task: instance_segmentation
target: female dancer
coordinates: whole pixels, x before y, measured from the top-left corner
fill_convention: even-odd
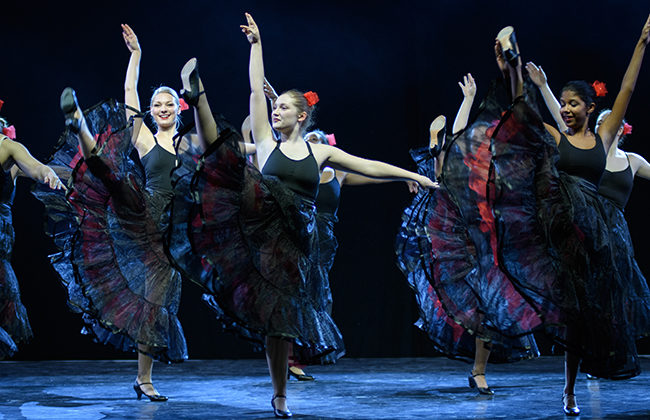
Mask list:
[[[420,318],[415,324],[429,335],[436,349],[450,357],[475,363],[468,379],[470,387],[475,388],[482,394],[492,395],[493,391],[488,387],[485,376],[487,361],[491,353],[494,362],[508,362],[538,356],[538,351],[527,326],[508,315],[525,314],[523,298],[514,292],[505,275],[499,270],[495,255],[494,224],[486,195],[490,158],[489,143],[482,135],[488,125],[480,120],[465,131],[476,90],[475,81],[468,74],[460,84],[464,97],[453,127],[454,138],[444,145],[444,116],[437,117],[430,126],[430,147],[411,151],[414,161],[418,164],[419,172],[425,174],[437,173],[441,175],[439,189],[418,194],[404,213],[403,222],[396,243],[398,263],[414,291],[420,312]],[[501,335],[496,327],[507,333]]]
[[[279,96],[272,115],[273,127],[282,137],[276,142],[272,134],[263,87],[264,73],[259,30],[251,16],[246,14],[248,24],[241,27],[250,42],[251,122],[258,160],[264,176],[242,156],[237,137],[230,128],[218,129],[209,111],[207,99],[193,58],[181,71],[186,101],[194,106],[199,136],[209,146],[198,164],[189,162],[176,172],[172,227],[170,237],[170,252],[190,278],[202,284],[215,298],[221,308],[247,336],[264,340],[274,393],[272,401],[275,416],[291,417],[286,401],[288,347],[290,342],[302,347],[303,354],[315,359],[342,347],[341,335],[328,313],[318,255],[317,234],[314,224],[314,201],[319,181],[319,168],[328,165],[374,177],[413,179],[426,188],[433,184],[428,178],[379,162],[357,158],[331,146],[307,144],[302,137],[314,106],[301,92],[290,91]]]
[[[3,168],[0,172],[0,301],[0,359],[12,356],[17,350],[17,344],[26,341],[32,337],[32,332],[25,308],[21,302],[18,283],[11,262],[11,257],[15,235],[13,229],[11,207],[13,203],[15,192],[15,181],[18,176],[26,176],[54,190],[65,189],[59,178],[50,167],[43,164],[34,158],[24,146],[15,140],[15,130],[9,125],[5,119],[0,117],[0,164]]]
[[[503,268],[542,317],[547,331],[566,348],[565,376],[566,380],[563,396],[564,412],[569,415],[579,415],[574,392],[578,367],[582,358],[582,370],[595,376],[617,378],[630,377],[638,374],[638,363],[629,363],[636,357],[635,348],[629,344],[635,338],[625,335],[631,330],[625,318],[625,301],[629,298],[624,276],[627,267],[612,264],[615,252],[602,203],[597,193],[597,186],[605,169],[607,151],[614,141],[634,89],[650,33],[650,17],[643,28],[610,115],[594,134],[589,127],[589,118],[595,108],[593,87],[583,82],[569,82],[562,91],[560,112],[568,129],[567,135],[544,123],[522,96],[523,84],[518,48],[511,31],[498,38],[504,56],[510,58],[506,65],[515,102],[498,123],[492,136],[497,193],[494,206],[500,240],[499,257]],[[554,165],[559,150],[559,161]]]
[[[614,261],[622,280],[620,287],[625,291],[621,293],[628,297],[625,305],[626,311],[625,318],[618,323],[619,332],[630,348],[629,365],[623,368],[621,376],[625,378],[632,372],[640,371],[634,340],[646,335],[650,334],[650,291],[634,257],[634,251],[628,227],[624,217],[623,211],[632,191],[633,181],[636,174],[646,178],[650,178],[650,166],[645,159],[637,154],[625,152],[619,148],[625,138],[627,124],[623,119],[607,154],[605,170],[599,184],[598,192],[603,197],[602,204],[614,255]],[[530,62],[525,66],[533,81],[539,88],[559,130],[563,132],[571,132],[562,117],[560,104],[552,93],[548,84],[546,75],[541,67]],[[612,110],[604,110],[598,115],[594,131],[598,133],[602,124],[611,114]],[[590,379],[596,376],[586,375]],[[610,377],[617,377],[613,373]]]
[[[78,307],[98,341],[115,345],[118,349],[138,352],[138,373],[133,387],[139,400],[144,395],[152,401],[166,401],[167,397],[160,395],[153,386],[151,376],[154,357],[167,362],[180,362],[187,358],[186,344],[177,314],[180,297],[181,278],[178,272],[172,268],[164,251],[162,233],[165,225],[164,210],[172,196],[170,174],[176,159],[172,137],[176,134],[180,107],[179,98],[174,90],[164,86],[156,89],[151,98],[150,110],[156,129],[155,136],[140,118],[128,120],[132,116],[141,117],[137,88],[141,51],[136,35],[128,25],[122,25],[124,41],[131,54],[125,82],[125,107],[111,101],[100,104],[83,113],[79,107],[73,90],[67,87],[61,95],[61,108],[65,115],[67,128],[55,158],[63,165],[74,167],[70,201],[78,223],[68,232],[71,245],[62,247],[69,265],[54,265],[67,284],[72,305]],[[137,150],[144,169],[144,175],[128,156],[133,147]],[[78,145],[82,156],[74,156]],[[55,211],[54,204],[48,210]]]
[[[318,229],[320,264],[323,270],[323,275],[329,277],[338,245],[334,232],[334,224],[338,221],[337,212],[339,206],[341,188],[345,185],[364,185],[390,182],[393,180],[371,178],[361,175],[333,169],[328,167],[321,169],[318,193],[315,200],[316,214],[316,224]],[[289,370],[288,375],[293,377],[300,381],[310,381],[314,380],[313,376],[305,373],[299,361],[300,357],[294,358],[293,349],[290,347]],[[305,140],[312,144],[337,145],[333,134],[326,134],[320,130],[314,130],[304,136]],[[273,107],[279,95],[265,77],[264,82],[264,92]],[[410,191],[414,193],[418,191],[418,183],[411,181],[406,181]],[[242,126],[243,137],[250,137],[250,116],[246,127]],[[328,285],[327,289],[328,310],[331,315],[332,298],[330,289]],[[329,354],[320,363],[330,363],[339,358]]]

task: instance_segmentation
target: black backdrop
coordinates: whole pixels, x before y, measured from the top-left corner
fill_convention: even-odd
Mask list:
[[[249,47],[238,26],[245,22],[243,11],[251,11],[261,28],[267,76],[280,91],[292,87],[319,92],[321,99],[316,117],[318,127],[336,134],[340,147],[351,153],[412,168],[407,149],[426,142],[429,122],[440,113],[452,120],[463,97],[456,83],[469,71],[478,83],[477,105],[497,71],[493,52],[494,36],[502,26],[514,25],[524,58],[542,64],[556,93],[570,79],[604,80],[611,92],[605,102],[611,104],[650,8],[637,1],[516,2],[472,1],[351,2],[179,1],[162,0],[154,2],[25,2],[2,7],[1,98],[6,102],[1,114],[17,127],[18,136],[37,158],[46,159],[64,126],[57,100],[63,87],[74,86],[81,104],[89,106],[107,97],[123,98],[123,80],[129,55],[121,37],[120,23],[129,23],[138,35],[143,51],[139,89],[142,104],[146,104],[153,88],[163,84],[180,88],[179,70],[188,58],[197,56],[213,108],[238,125],[247,114],[249,89],[247,75]],[[335,302],[334,315],[345,337],[348,355],[356,357],[422,356],[435,354],[424,335],[411,325],[418,316],[413,297],[395,263],[393,244],[401,212],[410,199],[405,184],[344,188],[337,230],[340,248],[331,276]],[[127,357],[80,335],[80,316],[67,311],[64,292],[46,258],[55,248],[42,232],[42,208],[29,192],[29,182],[19,181],[14,213],[17,237],[13,261],[36,338],[22,347],[16,359],[75,359]],[[227,334],[219,333],[208,309],[199,301],[200,293],[196,286],[185,282],[180,313],[192,358],[258,357],[249,344]],[[646,124],[647,98],[650,91],[650,63],[645,63],[627,117],[635,127],[626,149],[649,156],[650,124]],[[650,274],[647,214],[648,182],[639,179],[626,212],[642,270]]]

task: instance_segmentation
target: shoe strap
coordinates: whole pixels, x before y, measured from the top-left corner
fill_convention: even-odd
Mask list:
[[[286,395],[282,395],[281,394],[273,396],[272,401],[273,401],[277,398],[282,398],[287,399]]]

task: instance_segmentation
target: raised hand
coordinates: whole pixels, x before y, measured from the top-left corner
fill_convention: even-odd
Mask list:
[[[278,97],[277,93],[265,77],[264,79],[264,91],[265,95],[271,102],[275,102],[275,101]]]
[[[464,97],[468,97],[473,98],[476,93],[476,84],[470,72],[467,75],[463,77],[463,81],[458,83],[463,93]]]
[[[547,78],[541,66],[537,67],[534,63],[528,62],[525,66],[531,79],[536,86],[541,87],[547,84]]]
[[[649,16],[642,30],[641,38],[640,41],[646,45],[647,45],[650,39],[650,16]]]
[[[257,26],[251,15],[249,13],[245,13],[247,21],[247,25],[240,25],[241,30],[246,36],[249,42],[249,43],[253,44],[259,42],[260,38],[259,28]]]
[[[131,53],[135,51],[140,51],[140,48],[137,36],[136,35],[129,25],[125,24],[121,24],[123,38],[128,49]]]

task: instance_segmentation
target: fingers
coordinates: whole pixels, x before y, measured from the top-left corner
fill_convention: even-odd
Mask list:
[[[472,75],[470,74],[472,73],[468,73],[467,78],[468,76],[468,79],[472,85],[475,85],[475,81]]]

